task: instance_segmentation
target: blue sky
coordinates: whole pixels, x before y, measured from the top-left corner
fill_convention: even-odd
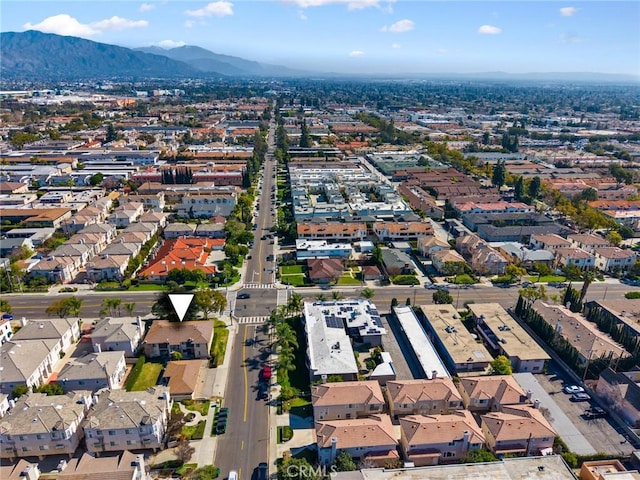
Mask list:
[[[501,71],[515,73],[542,72],[602,72],[640,75],[640,1],[502,1],[304,0],[222,0],[196,2],[172,0],[120,1],[52,1],[2,0],[0,28],[4,31],[20,31],[31,29],[76,36],[127,47],[197,45],[219,53],[309,70],[351,73],[465,73]]]

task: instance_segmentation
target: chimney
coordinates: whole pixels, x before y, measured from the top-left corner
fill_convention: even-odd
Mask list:
[[[27,324],[27,320],[26,317],[22,317],[20,321],[21,328],[22,327],[23,327]]]
[[[94,353],[100,353],[102,352],[101,348],[101,344],[100,343],[96,343],[93,345],[94,351]]]
[[[540,401],[537,399],[536,399],[533,404],[533,408],[536,409],[538,409],[540,405]]]
[[[467,430],[465,430],[463,434],[463,452],[466,452],[469,448],[470,432]]]
[[[437,370],[432,370],[432,374],[431,379],[433,379],[437,378],[438,374]]]
[[[527,400],[531,400],[532,396],[532,392],[531,390],[527,390],[526,395]]]
[[[137,316],[136,319],[136,323],[141,334],[141,336],[144,332],[144,326],[143,324],[140,316]]]
[[[332,437],[331,440],[331,449],[330,460],[330,464],[334,463],[337,456],[337,446],[338,440],[336,437]]]

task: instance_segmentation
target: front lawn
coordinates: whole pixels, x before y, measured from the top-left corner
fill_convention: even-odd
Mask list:
[[[128,290],[131,291],[165,291],[169,288],[165,285],[157,284],[139,284],[137,285],[131,285]]]
[[[210,353],[213,359],[213,366],[217,366],[223,363],[224,360],[229,332],[225,322],[214,318],[214,338]]]
[[[289,275],[281,275],[281,283],[292,286],[297,287],[306,286],[306,278],[304,274],[293,274]]]
[[[189,440],[199,440],[203,438],[206,424],[206,420],[202,420],[196,425],[186,425],[182,427],[181,434]]]
[[[561,275],[549,275],[545,276],[541,276],[539,280],[537,276],[531,276],[525,277],[528,281],[535,282],[547,283],[552,282],[564,282],[566,281],[566,277]]]
[[[281,267],[281,274],[283,275],[298,274],[302,274],[303,272],[303,266],[301,265],[287,265]]]
[[[361,280],[354,278],[350,273],[346,273],[342,275],[338,281],[338,285],[360,285],[362,284]]]
[[[187,410],[192,411],[198,412],[205,417],[208,413],[210,405],[210,400],[184,400],[182,403]]]
[[[163,369],[163,365],[158,363],[145,363],[142,368],[139,374],[129,391],[144,391],[156,385],[159,377]]]

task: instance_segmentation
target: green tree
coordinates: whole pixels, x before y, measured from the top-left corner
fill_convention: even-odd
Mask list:
[[[312,145],[311,138],[309,134],[309,130],[308,127],[306,123],[306,119],[303,119],[303,120],[301,128],[301,136],[300,140],[299,145],[302,148],[310,148]]]
[[[40,386],[37,390],[38,391],[36,392],[43,393],[48,396],[59,395],[63,395],[64,393],[63,387],[59,385],[54,383],[51,383]]]
[[[117,137],[117,132],[113,123],[109,123],[107,127],[106,135],[105,139],[106,143],[109,143],[114,141],[117,140],[118,136]]]
[[[183,356],[182,352],[178,351],[172,351],[171,354],[171,360],[174,361],[178,361],[183,359]]]
[[[373,298],[375,295],[375,291],[372,289],[368,287],[365,287],[360,293],[360,295],[362,298],[369,299]]]
[[[220,468],[213,465],[205,465],[205,466],[198,468],[192,472],[187,476],[188,480],[214,480],[219,476],[220,472]]]
[[[96,186],[101,184],[104,179],[104,175],[102,173],[98,172],[90,177],[89,182],[90,186]]]
[[[335,464],[336,470],[340,472],[354,471],[357,470],[357,466],[351,455],[347,451],[342,450],[336,457]]]
[[[525,287],[519,290],[519,295],[523,298],[531,302],[533,302],[538,299],[547,300],[547,294],[546,289],[543,285],[539,285],[537,288],[532,286]]]
[[[523,267],[518,266],[514,264],[511,264],[506,267],[505,271],[506,275],[507,275],[518,280],[519,281],[527,272],[525,268]]]
[[[225,295],[219,291],[208,288],[198,290],[195,294],[194,301],[198,309],[204,314],[204,318],[208,320],[210,313],[216,313],[221,314],[227,307],[227,299]]]
[[[393,297],[391,301],[391,310],[394,307],[398,306],[399,303],[397,298],[395,297]]]
[[[506,179],[506,167],[504,161],[497,163],[493,170],[492,179],[492,184],[498,188],[502,187],[505,183]]]
[[[158,318],[167,320],[171,322],[179,322],[180,319],[174,309],[169,296],[171,294],[184,294],[185,292],[184,288],[178,288],[168,291],[160,292],[156,298],[156,302],[152,305],[151,312]],[[183,320],[188,321],[197,320],[198,308],[195,301],[191,301]]]
[[[174,454],[177,458],[180,463],[183,464],[187,463],[195,452],[195,448],[191,446],[189,440],[181,435],[174,450]]]
[[[285,457],[282,462],[278,466],[278,470],[277,472],[278,480],[319,480],[319,479],[311,465],[305,458]]]
[[[124,304],[125,310],[129,316],[132,316],[136,306],[136,304],[135,302],[132,302]]]
[[[584,271],[582,275],[583,285],[581,289],[580,298],[580,302],[583,302],[586,296],[589,287],[595,278],[595,275],[593,271],[589,270],[585,271]]]
[[[596,189],[592,187],[587,187],[580,193],[579,197],[581,200],[590,201],[594,201],[598,199],[598,193]]]
[[[448,292],[444,290],[437,290],[433,293],[432,298],[434,303],[437,304],[453,304],[453,296]]]
[[[502,355],[498,355],[490,364],[491,374],[494,375],[512,375],[512,367],[510,361],[506,356]]]
[[[3,313],[11,314],[12,312],[12,308],[8,301],[5,299],[0,299],[0,312],[5,312]]]
[[[534,270],[538,273],[539,277],[538,276],[538,281],[540,280],[540,276],[547,276],[552,274],[553,272],[552,268],[545,263],[543,262],[538,262],[534,264]]]
[[[615,246],[619,246],[622,242],[623,239],[621,234],[614,230],[613,230],[608,233],[607,238],[608,241]]]
[[[582,272],[580,267],[573,263],[568,263],[561,269],[568,280],[577,280],[581,278]]]
[[[331,294],[332,300],[336,301],[344,299],[344,296],[338,291],[332,291],[332,296]]]
[[[22,385],[18,385],[12,390],[11,394],[12,398],[18,398],[25,394],[29,393],[29,386],[28,388],[26,384],[20,384]]]
[[[514,196],[515,200],[520,201],[522,200],[525,192],[524,191],[524,180],[522,176],[518,176],[518,177],[514,185]]]
[[[478,463],[493,462],[499,459],[490,451],[482,449],[484,450],[472,450],[468,452],[466,456],[460,459],[460,463]]]
[[[372,251],[372,257],[379,267],[382,263],[382,249],[379,244],[375,245]]]
[[[47,315],[55,315],[61,318],[78,317],[84,300],[74,296],[60,299],[55,301],[44,310]]]
[[[531,180],[529,184],[529,196],[533,199],[537,199],[540,194],[541,188],[541,178],[538,176],[534,176]]]
[[[322,293],[320,293],[315,296],[315,299],[320,302],[325,302],[327,299],[326,295]]]
[[[120,307],[122,302],[122,298],[113,297],[115,298],[105,298],[101,304],[103,308],[101,309],[100,313],[105,315],[114,316],[117,314],[120,315]]]

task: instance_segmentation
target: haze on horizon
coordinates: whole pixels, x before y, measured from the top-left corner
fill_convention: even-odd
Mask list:
[[[37,30],[134,48],[153,45],[169,48],[185,45],[196,45],[214,52],[314,72],[332,72],[350,74],[429,74],[499,72],[518,73],[555,72],[594,72],[640,76],[640,3],[629,1],[546,1],[538,2],[492,1],[319,0],[217,1],[185,2],[147,0],[143,2],[69,1],[63,2],[10,0],[3,2],[1,31]]]

